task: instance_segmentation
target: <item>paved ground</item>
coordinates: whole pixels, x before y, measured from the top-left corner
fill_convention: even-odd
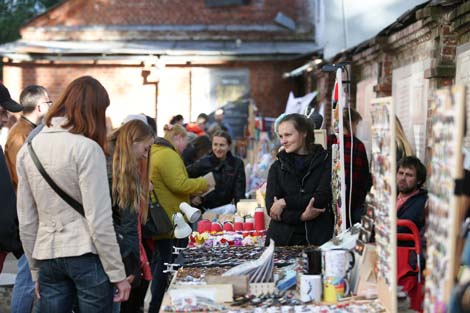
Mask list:
[[[17,273],[17,259],[10,253],[7,257],[5,261],[3,269],[3,273]],[[1,273],[0,275],[1,277]]]
[[[10,301],[12,288],[14,284],[15,279],[17,270],[17,261],[15,257],[11,254],[9,254],[6,259],[4,265],[2,273],[0,275],[0,313],[5,313],[10,312]]]
[[[3,271],[0,275],[0,313],[10,313],[10,301],[11,293],[17,271],[17,259],[11,254],[9,254],[6,259],[4,265]],[[150,301],[150,292],[148,292],[145,301],[145,312],[147,312]]]

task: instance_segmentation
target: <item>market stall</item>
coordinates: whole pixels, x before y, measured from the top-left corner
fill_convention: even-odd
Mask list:
[[[239,203],[236,214],[205,214],[202,220],[198,222],[198,229],[190,235],[188,248],[174,252],[179,255],[173,264],[168,264],[168,270],[174,274],[161,308],[161,312],[287,312],[382,312],[386,309],[377,299],[351,296],[354,286],[350,281],[350,274],[356,262],[352,249],[355,244],[358,232],[343,234],[320,248],[299,246],[289,247],[275,247],[273,242],[265,246],[265,227],[269,222],[269,218],[255,200],[247,200]]]
[[[465,281],[465,275],[459,275],[459,259],[458,230],[465,216],[463,197],[459,196],[459,183],[463,174],[461,150],[464,126],[464,90],[460,86],[436,91],[431,107],[432,115],[430,126],[428,182],[429,196],[428,226],[426,232],[427,246],[403,248],[396,243],[407,235],[397,234],[397,228],[403,221],[397,219],[395,110],[392,98],[378,98],[371,101],[371,130],[372,136],[371,171],[375,182],[367,200],[367,209],[361,224],[340,232],[331,240],[320,247],[278,247],[272,242],[266,242],[265,232],[270,220],[265,210],[263,188],[255,191],[256,199],[242,200],[237,205],[236,212],[207,212],[189,237],[189,247],[174,253],[178,256],[173,264],[168,264],[168,271],[174,274],[160,312],[413,312],[410,308],[427,312],[446,312],[456,278]],[[418,255],[417,267],[413,269],[421,289],[413,296],[400,285],[400,275],[404,274],[403,252],[412,250]],[[345,216],[341,207],[343,180],[340,166],[333,181],[338,216]],[[261,150],[268,141],[259,136]],[[426,264],[420,264],[420,254],[426,255]],[[337,162],[341,163],[339,145]],[[421,234],[414,234],[419,239]]]

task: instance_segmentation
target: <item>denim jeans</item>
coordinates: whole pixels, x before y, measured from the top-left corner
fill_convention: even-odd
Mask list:
[[[18,272],[16,278],[12,296],[11,307],[11,313],[31,313],[33,306],[35,294],[34,293],[35,285],[32,279],[31,273],[29,267],[26,256],[22,255],[18,261]],[[39,313],[39,310],[36,312]]]
[[[149,307],[149,313],[158,313],[162,302],[165,291],[168,285],[168,274],[162,272],[166,267],[163,263],[171,263],[172,257],[172,246],[173,240],[169,239],[164,239],[160,240],[155,240],[155,250],[154,255],[152,259],[153,265],[153,278],[151,284],[151,292],[152,296],[151,301]]]
[[[113,308],[113,293],[114,289],[107,276],[97,255],[89,253],[84,255],[79,256],[59,258],[40,261],[39,268],[39,282],[40,296],[39,303],[41,312],[71,312],[74,304],[78,304],[79,312],[94,313],[111,313]]]
[[[121,303],[119,302],[113,302],[112,312],[115,313],[120,313],[121,309]]]
[[[149,313],[158,313],[169,282],[169,275],[163,272],[166,267],[163,263],[169,263],[173,262],[173,246],[180,247],[186,247],[188,243],[188,238],[183,239],[163,239],[154,241],[155,245],[155,251],[152,260],[153,279],[151,283],[151,290],[152,298],[149,307]]]

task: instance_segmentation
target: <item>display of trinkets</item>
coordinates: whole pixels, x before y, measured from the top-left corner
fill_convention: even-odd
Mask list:
[[[173,301],[172,305],[166,305],[162,308],[164,312],[219,312],[226,311],[226,307],[222,305],[217,303],[210,299],[202,297],[194,297],[192,296],[188,298],[182,297],[176,301]]]
[[[386,98],[374,99],[371,101],[372,137],[372,151],[371,155],[372,159],[371,169],[374,184],[369,197],[369,203],[373,208],[374,214],[375,234],[375,238],[377,245],[377,258],[378,284],[379,296],[382,302],[391,312],[395,312],[397,307],[396,296],[397,281],[396,256],[396,154],[395,131],[395,115],[391,97]]]
[[[187,268],[190,267],[231,267],[239,265],[245,261],[259,258],[263,252],[265,248],[264,246],[247,246],[243,247],[233,246],[226,246],[222,247],[211,247],[189,248],[182,251],[184,262],[183,266]],[[303,246],[295,246],[291,247],[276,247],[274,251],[274,266],[279,267],[288,265],[294,263],[297,259],[301,257]]]
[[[429,210],[428,221],[428,226],[426,234],[427,246],[427,253],[426,268],[429,272],[426,278],[425,289],[425,299],[424,306],[425,312],[435,312],[436,307],[444,307],[448,301],[456,272],[455,263],[455,248],[459,221],[457,216],[458,208],[457,200],[454,195],[455,179],[462,177],[463,171],[461,153],[461,148],[463,139],[464,107],[464,88],[455,86],[452,90],[448,89],[436,90],[432,105],[432,133],[429,142],[429,146],[432,150],[430,163],[428,184],[429,198],[428,206]]]
[[[345,313],[349,312],[354,313],[361,313],[366,312],[375,313],[386,312],[384,307],[378,300],[368,301],[354,300],[350,299],[338,304],[314,304],[316,303],[303,304],[293,293],[281,294],[274,293],[259,296],[249,295],[235,298],[233,303],[229,306],[219,304],[205,298],[189,298],[185,301],[180,300],[173,304],[163,306],[163,312],[214,312],[237,313],[251,313],[255,312],[262,313],[270,312],[277,313],[293,313],[300,312],[325,313],[329,312],[334,313]]]
[[[352,300],[347,302],[336,304],[303,304],[297,299],[293,293],[275,293],[258,296],[250,295],[236,298],[230,307],[218,304],[206,298],[192,298],[185,301],[178,301],[171,305],[166,305],[162,308],[164,312],[214,312],[237,313],[309,313],[361,313],[365,312],[372,313],[386,312],[384,307],[378,300],[370,301]]]
[[[265,240],[265,236],[264,232],[251,231],[237,232],[229,231],[231,232],[224,231],[214,233],[203,233],[193,232],[189,238],[189,247],[204,247],[211,248],[209,247],[228,246],[264,246]]]

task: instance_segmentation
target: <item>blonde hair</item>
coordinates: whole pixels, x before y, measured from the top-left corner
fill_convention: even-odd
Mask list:
[[[178,135],[182,135],[180,136],[185,137],[187,136],[187,132],[185,128],[181,125],[177,124],[173,125],[169,124],[165,124],[163,129],[165,133],[164,136],[165,139],[169,141],[174,145],[173,138]]]
[[[396,138],[397,148],[401,150],[405,154],[401,157],[409,156],[413,155],[413,153],[411,145],[408,140],[404,131],[401,123],[399,119],[395,115],[396,121],[396,128],[395,126],[396,132]]]
[[[141,142],[150,139],[154,137],[153,130],[146,124],[139,120],[133,120],[126,123],[112,133],[109,139],[111,146],[114,142],[114,151],[112,155],[112,193],[113,205],[117,205],[120,208],[134,209],[137,213],[139,209],[139,204],[142,199],[147,196],[145,190],[142,185],[146,180],[142,181],[139,172],[139,164],[133,149],[133,143]]]

